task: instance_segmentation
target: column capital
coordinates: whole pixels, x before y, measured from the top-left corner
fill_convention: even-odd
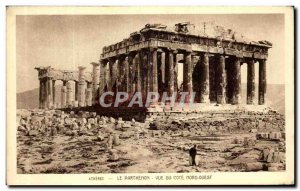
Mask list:
[[[93,62],[89,64],[93,65],[94,67],[99,66],[100,66],[100,63]]]
[[[168,51],[175,54],[178,53],[178,50],[176,49],[169,48]]]
[[[79,70],[83,70],[87,68],[83,66],[79,66],[78,68]]]

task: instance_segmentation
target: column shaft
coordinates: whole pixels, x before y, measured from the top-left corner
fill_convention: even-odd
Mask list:
[[[240,104],[241,102],[241,72],[240,67],[241,69],[240,60],[239,58],[236,58],[233,65],[233,69],[234,73],[233,76],[233,97],[232,104]]]
[[[85,67],[79,67],[79,71],[78,88],[78,106],[80,107],[84,107],[85,105],[85,84],[86,86],[84,71],[85,73]]]
[[[43,88],[42,90],[43,83],[41,79],[38,81],[40,82],[39,87],[39,109],[42,109],[43,108],[42,103],[42,94]]]
[[[99,96],[99,91],[100,75],[100,64],[98,63],[91,63],[93,66],[93,87],[92,92],[93,90],[92,102],[94,106],[98,101],[97,99]]]
[[[173,95],[174,91],[174,52],[173,50],[169,50],[168,55],[168,75],[169,79],[168,80],[168,95],[171,96]]]
[[[54,109],[56,106],[56,93],[55,84],[55,80],[52,80],[52,96],[53,102],[52,100],[53,104]]]
[[[130,85],[129,70],[129,58],[128,56],[126,57],[125,58],[123,62],[123,67],[125,67],[125,81],[124,79],[125,83],[125,91],[128,93],[130,93]]]
[[[251,60],[247,63],[247,104],[254,104],[255,90],[255,68],[254,61],[253,59]]]
[[[53,95],[52,90],[53,90],[52,87],[52,81],[51,79],[47,79],[46,84],[47,82],[47,108],[50,109],[52,108]]]
[[[67,93],[66,98],[66,103],[67,107],[72,107],[73,105],[72,100],[73,96],[72,95],[73,91],[72,90],[72,86],[71,82],[67,82],[66,88],[67,90],[66,95]]]
[[[265,104],[265,96],[267,83],[266,80],[266,60],[260,60],[259,63],[259,98],[258,96],[259,100],[259,105],[261,105]]]
[[[165,60],[166,62],[165,52],[162,52],[161,55],[161,76],[162,82],[164,85],[165,81]]]
[[[157,66],[158,68],[157,63],[158,65],[157,60],[157,51],[158,50],[154,49],[152,51],[152,68],[153,66],[152,71],[152,91],[154,92],[158,92],[158,70]]]
[[[151,87],[152,81],[152,58],[151,51],[147,50],[147,83],[146,87],[147,93],[152,91]]]
[[[78,101],[78,81],[75,81],[75,101]]]
[[[92,96],[93,93],[92,88],[88,86],[86,89],[86,90],[85,94],[86,92],[85,99],[86,97],[85,103],[86,101],[86,106],[92,106],[92,98],[93,94]]]
[[[66,97],[67,93],[66,95],[67,92],[67,89],[65,85],[63,85],[61,89],[61,108],[65,108],[66,106],[67,95]]]
[[[208,103],[210,102],[209,97],[209,58],[208,54],[204,54],[202,60],[200,67],[201,74],[200,79],[201,79],[200,84],[200,103]]]
[[[184,92],[188,92],[188,96],[186,97],[186,101],[187,103],[190,99],[190,95],[191,96],[193,91],[192,84],[192,57],[191,52],[187,52],[185,55],[185,61],[183,69],[183,86]]]
[[[140,52],[137,52],[136,57],[137,71],[137,75],[136,73],[137,77],[137,81],[136,90],[137,92],[141,92],[142,91],[141,84],[142,83],[141,80],[142,76],[141,78],[141,72],[142,74],[141,69],[141,59]]]
[[[216,76],[218,76],[216,89],[217,93],[217,103],[220,104],[225,104],[226,102],[225,97],[226,99],[226,79],[225,62],[225,58],[224,56],[220,56],[217,67],[217,71],[218,75]]]

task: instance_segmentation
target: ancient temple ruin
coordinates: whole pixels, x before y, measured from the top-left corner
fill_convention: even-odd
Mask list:
[[[177,23],[173,28],[160,24],[148,24],[139,31],[131,33],[129,37],[117,43],[103,47],[99,63],[92,63],[94,71],[90,72],[85,71],[85,67],[79,67],[78,71],[57,70],[50,67],[37,67],[40,83],[40,108],[55,108],[97,106],[99,98],[103,93],[109,91],[116,92],[120,91],[127,92],[131,95],[140,91],[144,96],[148,92],[167,92],[170,97],[176,92],[196,93],[196,102],[205,103],[231,104],[236,105],[241,103],[241,64],[247,64],[247,104],[254,104],[255,90],[255,64],[259,64],[258,104],[262,106],[265,102],[266,84],[266,63],[268,56],[268,50],[273,45],[267,41],[252,41],[234,31],[218,26],[213,23],[203,23],[196,25],[188,23]],[[55,80],[63,80],[61,91],[61,100],[55,100]],[[183,64],[183,82],[179,85],[178,76],[178,67],[179,63]],[[71,88],[70,81],[75,81],[75,91]],[[75,100],[71,100],[74,94]]]

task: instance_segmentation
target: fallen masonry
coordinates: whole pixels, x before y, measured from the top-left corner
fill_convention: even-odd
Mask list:
[[[260,111],[242,110],[229,111],[220,109],[201,112],[149,112],[145,121],[141,122],[134,120],[124,120],[120,117],[116,118],[103,116],[93,112],[66,112],[58,110],[19,110],[18,117],[18,173],[99,173],[122,172],[176,172],[251,171],[281,171],[285,169],[285,129],[284,116],[270,109],[265,109]],[[188,150],[196,143],[198,152],[196,167],[190,167],[188,160]]]

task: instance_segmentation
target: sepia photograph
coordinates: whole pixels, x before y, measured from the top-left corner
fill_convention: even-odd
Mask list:
[[[288,185],[294,184],[294,86],[293,7],[242,7],[238,10],[227,7],[185,7],[92,7],[57,7],[7,7],[7,14],[7,47],[8,51],[7,70],[7,110],[8,114],[7,135],[7,160],[8,184],[34,184],[133,185]]]

